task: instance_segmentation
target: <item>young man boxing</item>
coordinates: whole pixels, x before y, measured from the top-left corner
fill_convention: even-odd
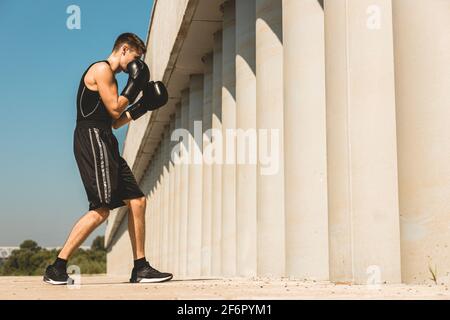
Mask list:
[[[136,120],[148,111],[161,107],[167,103],[168,95],[165,86],[160,82],[149,82],[150,76],[148,66],[140,59],[146,51],[144,42],[135,34],[125,33],[117,38],[110,56],[105,60],[94,63],[82,74],[77,97],[77,123],[74,133],[74,154],[87,195],[89,203],[89,211],[76,223],[55,262],[45,270],[44,281],[51,284],[66,284],[71,280],[66,272],[67,262],[71,255],[99,225],[107,219],[111,210],[126,205],[128,209],[128,229],[133,251],[134,263],[130,282],[160,282],[170,280],[173,274],[160,272],[150,266],[145,257],[145,217],[146,199],[139,187],[127,163],[119,154],[118,142],[112,132],[112,128],[117,129],[131,121]],[[125,87],[119,96],[115,74],[124,71],[130,76]],[[141,97],[135,102],[141,92]]]

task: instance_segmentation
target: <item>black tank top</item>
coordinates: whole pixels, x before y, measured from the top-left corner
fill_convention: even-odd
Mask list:
[[[86,87],[84,80],[86,74],[89,70],[96,63],[91,64],[83,74],[80,82],[77,97],[77,124],[82,122],[87,123],[94,125],[96,124],[111,127],[112,123],[112,119],[102,101],[98,91],[93,91]],[[109,66],[109,61],[103,60],[105,61],[97,61],[100,62],[106,62]],[[117,86],[117,80],[116,83]]]

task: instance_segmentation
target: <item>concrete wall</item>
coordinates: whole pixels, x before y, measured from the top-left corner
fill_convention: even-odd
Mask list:
[[[395,0],[393,4],[396,86],[398,158],[402,261],[402,277],[404,282],[423,282],[431,277],[430,269],[435,271],[440,282],[448,282],[450,269],[450,255],[448,249],[450,242],[449,232],[450,222],[450,138],[450,128],[449,124],[450,106],[450,1],[438,0],[424,2],[419,0]]]
[[[123,153],[147,197],[147,256],[153,266],[175,273],[178,278],[255,276],[286,277],[366,284],[430,282],[431,272],[437,272],[438,282],[447,282],[450,269],[450,257],[447,253],[450,242],[450,139],[450,90],[450,0],[158,0],[155,5],[149,30],[147,62],[151,68],[152,78],[166,82],[171,95],[168,105],[130,124]],[[112,214],[107,227],[108,274],[128,274],[133,263],[127,230],[126,207]],[[214,155],[214,163],[174,163],[169,156],[175,147],[176,154],[192,160],[199,156]],[[226,135],[228,129],[242,129],[246,140],[241,146],[239,137]],[[186,135],[179,141],[170,141],[171,134],[179,128],[186,128]],[[238,162],[242,145],[247,148],[243,163]],[[197,129],[193,121],[202,121],[203,129]],[[267,174],[268,164],[276,166]],[[220,142],[235,142],[230,147]]]
[[[107,273],[113,275],[129,275],[133,266],[133,258],[131,245],[130,240],[128,234],[128,220],[126,215],[125,218],[122,220],[113,240],[110,244],[108,248],[107,257]]]

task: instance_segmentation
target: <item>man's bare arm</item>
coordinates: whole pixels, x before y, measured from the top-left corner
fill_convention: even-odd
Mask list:
[[[119,119],[113,121],[112,127],[115,129],[118,129],[132,121],[131,117],[128,116],[130,115],[126,112],[123,112]]]
[[[97,85],[100,96],[108,112],[114,120],[119,119],[129,102],[127,98],[123,96],[118,96],[118,90],[116,82],[114,78],[113,72],[107,64],[99,64],[96,68],[94,77]]]

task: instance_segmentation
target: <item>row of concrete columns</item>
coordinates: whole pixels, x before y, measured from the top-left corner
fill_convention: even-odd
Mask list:
[[[446,268],[450,268],[450,256],[440,257],[433,246],[449,244],[450,177],[449,104],[450,71],[449,0],[389,0],[230,0],[223,4],[223,29],[214,35],[214,49],[203,56],[204,74],[192,74],[147,171],[150,187],[147,224],[149,258],[156,266],[182,277],[217,276],[279,276],[364,283],[372,279],[381,282],[411,282],[427,278],[429,259],[426,252],[436,252],[431,259]],[[275,141],[276,169],[269,174],[261,174],[267,167],[262,153],[267,147],[258,132],[258,144],[247,149],[246,160],[257,154],[257,163],[235,161],[243,142],[226,134],[229,129],[267,129],[268,141]],[[224,158],[224,163],[202,164],[194,161],[211,147]],[[221,137],[208,133],[209,129],[219,131],[227,142],[233,141],[230,148],[213,148]],[[180,127],[190,132],[181,142],[171,141],[172,132]],[[181,156],[190,158],[190,163],[177,163],[172,160]],[[415,227],[422,234],[412,234]]]

